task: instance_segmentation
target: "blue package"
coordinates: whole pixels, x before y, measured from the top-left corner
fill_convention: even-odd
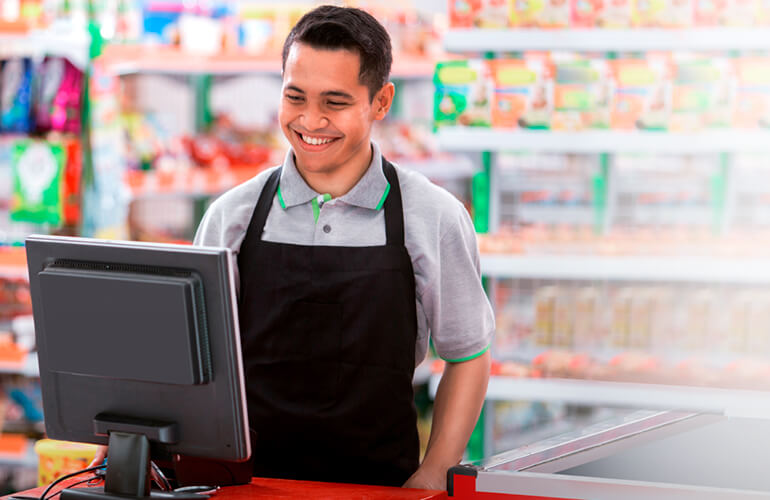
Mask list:
[[[27,133],[32,132],[31,103],[33,68],[31,59],[25,58],[15,58],[4,61],[0,69],[0,131],[7,132]]]

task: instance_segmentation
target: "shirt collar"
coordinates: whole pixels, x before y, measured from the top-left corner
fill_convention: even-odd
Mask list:
[[[337,199],[345,203],[374,210],[379,210],[387,197],[390,187],[382,169],[382,156],[378,145],[372,141],[372,160],[368,169],[356,185],[347,193]],[[309,187],[296,168],[293,151],[289,149],[285,158],[281,175],[279,189],[279,201],[284,209],[309,202],[320,195],[316,191]]]

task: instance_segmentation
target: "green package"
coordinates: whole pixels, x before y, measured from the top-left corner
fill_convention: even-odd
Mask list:
[[[13,221],[58,225],[62,219],[62,178],[66,157],[64,149],[60,144],[43,141],[23,140],[14,144],[12,159],[13,187],[10,215]]]

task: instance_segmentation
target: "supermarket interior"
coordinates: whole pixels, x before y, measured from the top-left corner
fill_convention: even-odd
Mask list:
[[[24,239],[35,234],[190,245],[205,211],[220,195],[284,160],[289,144],[279,125],[278,107],[282,91],[282,48],[288,32],[305,13],[325,2],[361,8],[376,17],[392,38],[395,96],[388,116],[374,125],[372,137],[388,161],[421,174],[456,197],[467,209],[478,238],[480,276],[495,317],[491,372],[482,411],[464,454],[467,469],[448,481],[449,495],[464,498],[699,498],[770,498],[770,478],[764,466],[770,458],[770,79],[770,0],[353,0],[342,2],[236,0],[0,0],[0,496],[45,485],[62,474],[87,467],[96,446],[47,438]],[[423,454],[430,434],[433,403],[446,363],[433,348],[415,370],[413,385]]]

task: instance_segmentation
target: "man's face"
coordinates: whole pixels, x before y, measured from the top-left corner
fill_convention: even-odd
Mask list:
[[[330,174],[349,168],[357,168],[370,157],[370,134],[372,122],[384,116],[377,98],[370,102],[368,88],[359,81],[360,56],[355,52],[343,49],[335,50],[317,49],[303,43],[294,43],[289,50],[284,69],[282,93],[279,111],[280,124],[294,151],[296,164],[300,172]]]

